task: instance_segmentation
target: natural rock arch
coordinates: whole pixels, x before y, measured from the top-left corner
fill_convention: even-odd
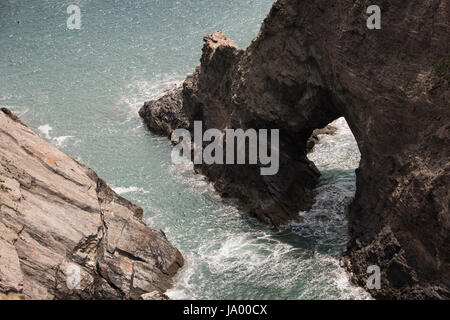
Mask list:
[[[202,120],[206,128],[281,128],[281,163],[279,175],[272,177],[262,177],[254,166],[197,166],[198,170],[208,175],[223,195],[241,198],[250,213],[261,220],[276,226],[296,217],[299,210],[308,210],[314,202],[313,190],[320,175],[314,165],[306,158],[307,141],[314,129],[321,128],[341,116],[345,117],[358,143],[362,156],[357,175],[357,193],[350,210],[350,226],[351,242],[343,260],[359,284],[365,285],[367,266],[380,265],[382,273],[382,290],[372,291],[375,296],[385,298],[450,298],[450,265],[449,164],[450,117],[448,81],[449,8],[446,1],[435,0],[424,3],[409,3],[402,1],[383,1],[382,30],[367,30],[365,9],[372,3],[361,1],[290,0],[278,0],[264,22],[258,36],[246,50],[241,50],[223,34],[218,32],[206,37],[200,66],[185,81],[182,89],[174,90],[159,100],[146,103],[140,112],[151,130],[168,135],[176,128],[191,128],[194,120]],[[401,17],[410,17],[414,23]]]

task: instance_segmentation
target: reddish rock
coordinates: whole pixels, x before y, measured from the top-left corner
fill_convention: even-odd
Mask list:
[[[115,193],[90,169],[72,159],[39,137],[7,110],[0,112],[0,299],[138,299],[145,293],[165,292],[172,284],[172,278],[183,263],[183,258],[178,250],[170,244],[162,231],[153,230],[142,221],[143,210]]]

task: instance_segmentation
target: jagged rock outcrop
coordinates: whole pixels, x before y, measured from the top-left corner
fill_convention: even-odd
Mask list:
[[[450,139],[449,76],[450,72],[449,29],[450,4],[447,0],[415,1],[376,1],[278,0],[266,18],[258,36],[246,50],[240,49],[222,33],[218,32],[206,37],[200,65],[179,90],[173,90],[158,101],[147,102],[140,112],[151,130],[168,136],[175,127],[191,128],[194,120],[203,120],[204,129],[213,128],[277,128],[281,130],[281,158],[279,175],[272,177],[261,177],[256,166],[196,166],[208,175],[222,194],[241,199],[251,214],[273,225],[279,225],[297,217],[298,210],[307,210],[313,202],[318,173],[313,164],[307,160],[308,140],[315,129],[323,127],[339,117],[345,117],[358,143],[363,158],[357,173],[357,193],[349,212],[351,241],[343,260],[358,284],[365,286],[367,266],[378,265],[382,273],[382,289],[370,291],[377,298],[450,298],[450,246],[449,177]],[[382,11],[382,30],[369,30],[366,25],[368,6],[378,4]]]
[[[179,251],[170,244],[163,232],[151,229],[143,221],[143,210],[115,193],[90,169],[72,159],[35,134],[6,108],[0,111],[0,298],[49,299],[138,299],[141,295],[152,293],[156,298],[172,285],[172,278],[183,263],[183,258]]]
[[[320,135],[327,135],[334,136],[337,132],[338,130],[339,129],[331,125],[329,125],[324,128],[314,130],[311,136],[307,142],[307,144],[306,149],[308,153],[313,152],[315,147],[320,141]]]

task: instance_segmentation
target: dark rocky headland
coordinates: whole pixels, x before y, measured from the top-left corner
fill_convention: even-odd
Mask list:
[[[172,278],[184,262],[181,253],[170,244],[163,232],[149,228],[143,221],[143,210],[115,193],[94,171],[75,161],[36,135],[13,114],[8,109],[1,109],[0,114],[0,299],[165,299],[164,293],[172,284]]]
[[[258,166],[198,165],[196,170],[207,175],[222,195],[240,199],[250,214],[270,225],[277,227],[298,217],[298,211],[308,211],[314,202],[314,190],[320,174],[306,156],[314,144],[310,138],[315,130],[326,126],[338,117],[345,117],[357,141],[362,157],[357,174],[357,190],[355,199],[349,209],[350,242],[342,260],[357,284],[365,286],[368,266],[379,265],[382,273],[381,290],[371,290],[374,297],[388,299],[450,299],[450,216],[449,212],[450,126],[449,90],[450,40],[449,20],[450,6],[448,0],[414,1],[378,1],[278,0],[264,21],[259,34],[247,49],[240,49],[221,32],[206,36],[200,65],[185,81],[182,87],[173,89],[160,99],[146,103],[140,112],[151,131],[169,136],[175,128],[193,129],[194,120],[203,120],[203,128],[280,129],[280,172],[275,176],[261,176]],[[382,30],[368,30],[366,8],[374,4],[380,5],[382,12]]]

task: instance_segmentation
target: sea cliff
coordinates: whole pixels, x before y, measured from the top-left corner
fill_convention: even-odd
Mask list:
[[[280,129],[280,171],[275,177],[260,176],[258,166],[242,165],[197,165],[196,170],[207,175],[222,195],[240,199],[249,213],[265,223],[277,227],[298,218],[298,211],[308,211],[314,202],[314,192],[320,173],[307,157],[313,132],[326,126],[338,117],[345,117],[359,146],[362,158],[357,174],[357,189],[355,198],[349,209],[350,233],[351,240],[342,261],[358,284],[366,286],[368,266],[379,266],[381,270],[381,289],[370,291],[375,297],[393,299],[450,299],[450,216],[449,211],[450,157],[449,58],[449,6],[446,0],[433,0],[426,2],[381,1],[382,30],[367,29],[367,8],[374,3],[368,1],[278,0],[266,18],[258,35],[247,49],[240,49],[220,31],[205,37],[201,63],[179,88],[173,89],[159,100],[146,102],[139,112],[151,131],[168,136],[177,128],[192,130],[194,121],[203,121],[203,129]]]
[[[143,222],[143,209],[116,194],[94,171],[72,159],[38,136],[7,109],[1,109],[0,114],[0,298],[23,299],[160,299],[165,291],[172,286],[172,279],[184,262],[182,255],[167,239],[162,231],[152,229]]]

